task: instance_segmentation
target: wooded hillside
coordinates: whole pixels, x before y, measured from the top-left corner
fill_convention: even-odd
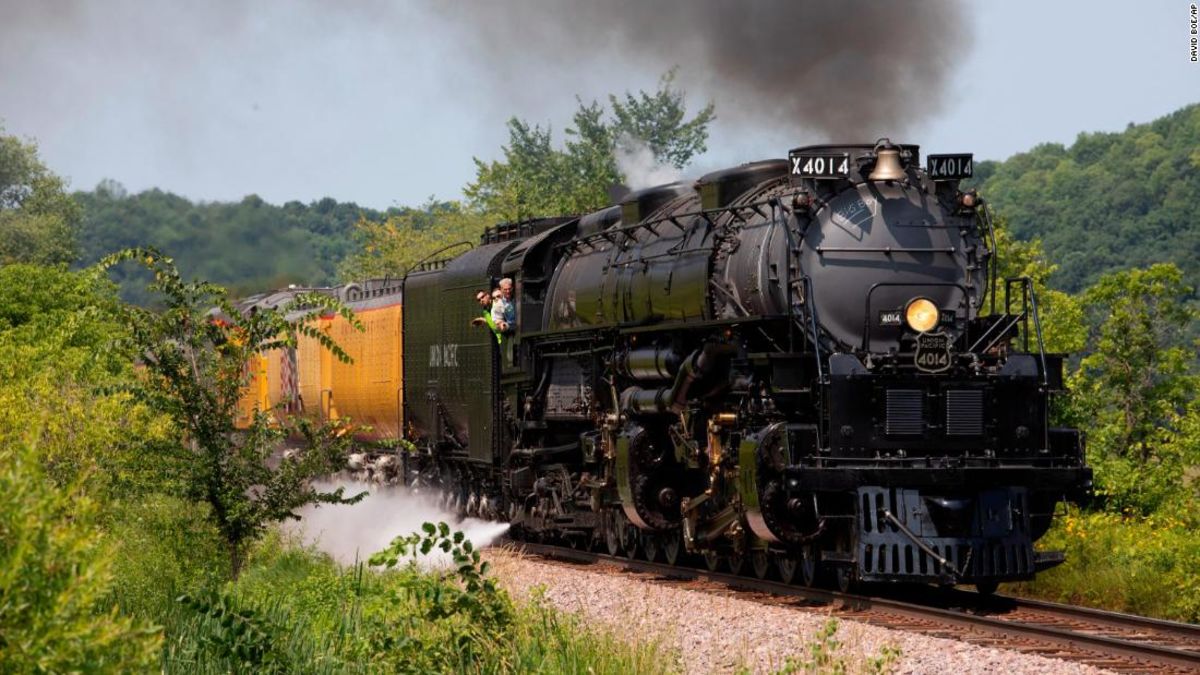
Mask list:
[[[77,237],[81,264],[90,264],[115,251],[134,246],[152,246],[176,258],[183,276],[210,279],[230,288],[234,294],[247,294],[292,283],[314,285],[336,283],[338,264],[355,249],[354,226],[360,217],[378,221],[403,210],[378,211],[326,198],[304,204],[294,200],[277,207],[252,194],[237,202],[193,202],[183,197],[156,189],[130,195],[117,183],[105,182],[92,191],[74,193],[85,214]],[[142,283],[122,283],[123,297],[141,303],[147,300]]]
[[[1173,262],[1183,270],[1187,285],[1200,288],[1200,160],[1200,105],[1196,103],[1149,123],[1134,125],[1119,133],[1081,133],[1070,147],[1054,143],[1043,144],[1001,162],[979,162],[976,167],[976,184],[1019,239],[1041,238],[1048,259],[1058,265],[1050,285],[1078,293],[1108,271],[1144,266],[1156,262]]]

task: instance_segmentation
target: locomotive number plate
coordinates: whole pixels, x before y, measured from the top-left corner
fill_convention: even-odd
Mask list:
[[[939,372],[948,369],[951,363],[950,350],[950,340],[948,336],[942,333],[917,335],[916,350],[914,356],[914,362],[917,368],[925,372]]]
[[[789,155],[791,166],[791,176],[801,178],[826,179],[837,179],[846,177],[849,173],[849,158],[847,153],[793,153]]]
[[[934,180],[953,180],[973,177],[973,153],[951,154],[927,155],[927,166],[926,170],[929,177]]]
[[[879,313],[879,325],[884,326],[903,326],[903,310],[896,309],[898,310],[881,310]]]

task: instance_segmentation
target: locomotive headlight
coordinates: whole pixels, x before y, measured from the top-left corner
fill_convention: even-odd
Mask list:
[[[924,333],[931,330],[937,326],[939,318],[939,311],[937,307],[930,299],[919,297],[910,301],[905,309],[905,318],[909,327],[918,332]]]

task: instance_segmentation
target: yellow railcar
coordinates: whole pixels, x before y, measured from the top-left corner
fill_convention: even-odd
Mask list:
[[[349,363],[340,362],[316,338],[300,335],[294,349],[276,350],[254,357],[247,365],[250,377],[239,407],[239,426],[245,426],[256,410],[266,410],[278,421],[282,415],[299,414],[317,421],[335,419],[349,420],[357,437],[368,439],[395,439],[400,437],[403,393],[401,338],[402,304],[398,281],[377,280],[317,291],[336,295],[353,309],[364,330],[359,331],[339,315],[324,315],[310,319],[315,327],[333,339],[353,360]],[[275,307],[295,296],[297,290],[289,289],[248,299],[242,306],[243,312],[255,307]]]
[[[331,354],[324,348],[316,338],[300,334],[295,352],[298,406],[298,412],[314,420],[337,418],[337,412],[333,406]],[[313,320],[316,329],[329,334],[333,321],[331,317],[323,316]]]
[[[401,371],[401,348],[400,333],[402,309],[397,295],[392,304],[356,308],[356,315],[365,330],[357,331],[343,318],[337,317],[332,321],[330,336],[354,360],[349,364],[332,359],[332,403],[338,416],[350,419],[361,434],[377,438],[399,439],[401,406],[403,387]]]
[[[245,367],[248,379],[238,404],[236,423],[240,429],[248,426],[255,413],[260,410],[271,410],[268,394],[269,388],[267,356],[262,354],[257,354],[249,360]]]

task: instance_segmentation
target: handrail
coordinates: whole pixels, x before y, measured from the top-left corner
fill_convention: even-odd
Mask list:
[[[1011,289],[1014,284],[1019,284],[1021,288],[1021,295],[1022,305],[1031,305],[1042,377],[1042,386],[1048,386],[1048,374],[1045,356],[1044,338],[1040,323],[1040,317],[1033,280],[1028,276],[1006,278],[1005,295],[1005,304],[1006,314],[1011,314]],[[1025,351],[1029,353],[1029,331],[1028,320],[1030,312],[1023,306],[1020,318],[1024,320],[1023,329],[1023,338]]]
[[[995,235],[995,228],[986,201],[982,201],[980,205],[981,211],[977,212],[979,221],[985,226],[991,245],[988,273],[991,313],[995,314],[999,265],[999,252]]]
[[[1032,281],[1029,277],[1024,277],[1028,282],[1027,287],[1033,311],[1034,324],[1038,341],[1039,353],[1042,369],[1042,382],[1043,386],[1048,386],[1048,374],[1045,356],[1045,351],[1043,333],[1041,328],[1039,312],[1036,294]]]
[[[795,247],[790,226],[790,217],[785,216],[782,223],[785,235],[786,250],[784,260],[784,271],[783,275],[784,299],[787,306],[788,330],[788,353],[794,352],[794,307],[790,274],[792,254]],[[771,209],[771,217],[772,227],[781,225],[778,212],[782,206],[777,197],[772,197],[769,201]]]
[[[768,214],[763,212],[759,207],[773,207],[778,202],[779,196],[773,196],[765,199],[745,204],[733,204],[711,209],[704,209],[682,213],[673,213],[663,216],[613,228],[603,230],[563,243],[564,248],[573,248],[583,244],[587,244],[596,239],[606,239],[613,243],[617,243],[609,237],[615,234],[630,234],[640,229],[650,229],[654,226],[669,221],[683,232],[687,231],[675,220],[700,216],[712,226],[712,220],[709,216],[730,213],[735,215],[742,210],[750,210],[760,217],[767,218]]]
[[[808,317],[812,334],[811,338],[813,346],[816,361],[818,376],[818,382],[824,383],[825,379],[822,363],[818,324],[816,318],[816,308],[813,301],[812,288],[812,279],[807,275],[802,275],[801,280],[805,287],[805,313]]]
[[[447,251],[464,245],[470,248],[474,248],[474,244],[468,241],[461,241],[443,247],[427,255],[409,267],[403,275],[402,280],[406,280],[410,273],[424,263],[438,255]]]

